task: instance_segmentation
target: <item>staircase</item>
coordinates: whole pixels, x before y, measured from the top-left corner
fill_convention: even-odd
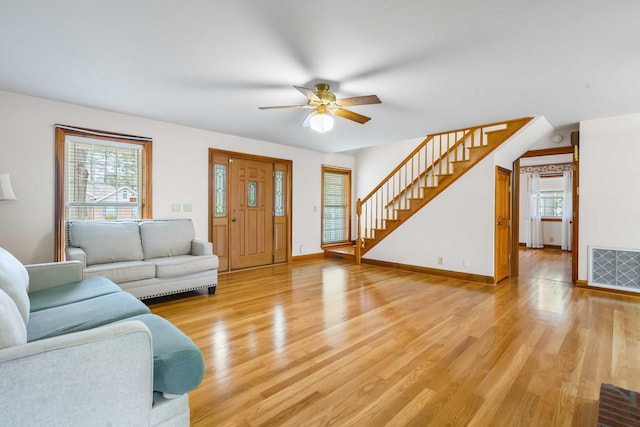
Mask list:
[[[362,200],[358,199],[356,207],[357,219],[357,237],[355,245],[336,246],[325,249],[325,256],[346,259],[360,263],[362,256],[468,171],[532,120],[531,116],[518,119],[430,135],[376,187]]]

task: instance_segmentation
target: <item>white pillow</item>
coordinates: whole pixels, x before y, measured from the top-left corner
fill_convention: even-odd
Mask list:
[[[11,297],[0,288],[0,350],[6,348],[24,344],[27,342],[27,333],[26,326],[19,311]]]

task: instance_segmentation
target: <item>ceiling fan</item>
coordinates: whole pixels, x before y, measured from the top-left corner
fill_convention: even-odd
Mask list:
[[[382,101],[375,95],[362,96],[340,99],[336,99],[335,94],[329,91],[330,87],[327,83],[315,84],[315,91],[304,87],[293,86],[307,98],[307,105],[301,105],[258,107],[263,110],[268,109],[299,108],[314,109],[305,119],[300,127],[311,127],[312,129],[322,133],[332,129],[333,125],[333,119],[331,115],[335,115],[362,124],[368,122],[371,118],[343,108],[343,107],[372,104],[378,104]]]

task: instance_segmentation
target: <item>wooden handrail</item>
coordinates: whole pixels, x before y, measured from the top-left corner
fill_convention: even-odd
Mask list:
[[[388,181],[399,171],[400,171],[405,164],[427,144],[429,140],[433,138],[433,136],[429,136],[424,140],[423,140],[421,144],[410,154],[390,173],[363,199],[363,204],[369,199]]]
[[[395,196],[392,200],[388,201],[384,208],[387,208],[396,202],[414,186],[424,177],[427,176],[430,171],[434,169],[436,164],[442,162],[442,160],[450,156],[456,150],[465,143],[466,139],[472,134],[472,130],[467,130],[462,137],[457,140],[453,146],[449,147],[445,153],[441,154],[439,158],[435,160],[432,160],[431,164],[423,171],[418,173],[418,176]],[[398,166],[401,167],[406,164],[408,159],[412,158],[421,151],[424,146],[422,143],[414,152],[412,156],[406,158],[404,162]]]
[[[516,119],[501,122],[497,122],[464,128],[432,134],[427,135],[426,137],[416,149],[415,149],[391,172],[366,196],[362,200],[363,205],[369,199],[390,179],[416,154],[431,140],[438,136],[442,136],[448,134],[467,131],[472,132],[478,129],[502,125],[509,125],[510,123],[520,121],[524,119],[532,119],[529,117],[524,117]]]
[[[439,165],[439,174],[451,174],[450,163],[467,159],[466,148],[485,146],[491,142],[489,135],[491,131],[506,131],[504,135],[505,139],[511,136],[533,118],[526,117],[511,120],[458,129],[429,135],[372,190],[362,199],[358,199],[356,206],[357,216],[357,223],[356,262],[360,262],[362,253],[368,249],[368,239],[378,239],[376,235],[378,231],[385,233],[385,222],[398,219],[394,213],[409,209],[409,198],[414,196],[414,191],[422,179],[427,187],[429,173],[435,174],[437,165]],[[422,192],[418,187],[418,199],[422,199]],[[461,159],[458,155],[462,146]],[[361,218],[364,211],[365,218]],[[470,139],[471,145],[467,145]],[[462,132],[462,136],[457,135]]]
[[[467,130],[478,129],[502,125],[507,125],[507,127],[510,123],[517,122],[523,120],[529,120],[533,117],[522,117],[520,118],[510,120],[491,123],[463,128],[438,133],[430,135],[427,135],[427,137],[432,136],[436,136],[465,131]]]

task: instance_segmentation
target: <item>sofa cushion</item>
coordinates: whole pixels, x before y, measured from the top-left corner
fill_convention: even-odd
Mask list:
[[[151,312],[147,306],[128,293],[123,291],[93,298],[65,305],[33,312],[27,325],[27,338],[28,342],[55,336],[90,329],[130,317]]]
[[[29,296],[31,304],[31,312],[39,311],[45,309],[77,302],[104,295],[121,291],[121,288],[109,280],[103,277],[92,277],[80,281],[66,284],[30,293]]]
[[[191,253],[191,242],[195,237],[195,231],[192,222],[188,220],[176,220],[178,221],[143,222],[140,226],[140,232],[145,261],[149,259],[182,255],[187,255]]]
[[[107,278],[116,283],[121,283],[130,281],[147,279],[155,277],[155,267],[144,261],[130,261],[126,262],[121,262],[106,264],[98,264],[87,267],[84,271],[84,277],[102,276]]]
[[[142,314],[125,320],[140,320],[151,330],[153,348],[154,370],[153,390],[165,393],[178,395],[186,393],[196,388],[202,380],[205,372],[203,356],[200,350],[187,335],[167,320],[154,314]]]
[[[214,255],[206,256],[199,256],[183,255],[164,258],[159,258],[146,260],[146,262],[155,265],[155,274],[157,278],[167,278],[187,275],[204,271],[217,269],[218,265],[218,257]]]
[[[26,325],[29,319],[30,305],[28,294],[29,280],[29,276],[27,271],[23,264],[10,253],[4,249],[0,247],[0,287],[14,302],[23,320]]]
[[[68,227],[69,233],[69,241],[72,246],[81,248],[85,251],[87,265],[110,263],[114,262],[142,260],[143,256],[138,223],[133,222],[71,222]]]
[[[0,350],[6,348],[24,344],[27,342],[27,335],[25,323],[14,301],[7,293],[0,289]]]

